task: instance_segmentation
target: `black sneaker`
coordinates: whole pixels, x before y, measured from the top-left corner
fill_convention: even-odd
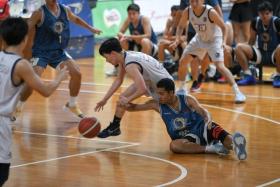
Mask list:
[[[198,79],[198,84],[201,85],[204,80],[204,75],[203,74],[199,74]]]
[[[117,136],[121,134],[120,127],[116,127],[112,125],[114,124],[110,123],[110,125],[99,133],[97,136],[97,137],[102,138],[106,138],[110,136]]]
[[[202,84],[197,82],[199,81],[193,81],[193,83],[190,90],[192,91],[190,92],[196,92],[200,91],[200,85]]]

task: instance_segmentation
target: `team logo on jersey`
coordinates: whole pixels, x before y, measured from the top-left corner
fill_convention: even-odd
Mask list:
[[[186,128],[186,119],[182,118],[175,118],[173,122],[173,123],[174,130],[178,131],[176,130],[182,130]]]
[[[218,51],[216,54],[215,52],[215,57],[218,58],[220,57],[220,53]]]
[[[267,34],[266,32],[262,34],[262,41],[265,42],[269,42],[270,41],[270,37],[268,32]]]
[[[55,32],[59,34],[63,32],[64,24],[63,22],[59,21],[57,21],[54,25],[54,29],[53,27],[54,31]]]
[[[207,20],[206,16],[205,18],[204,16],[203,21],[206,22]]]

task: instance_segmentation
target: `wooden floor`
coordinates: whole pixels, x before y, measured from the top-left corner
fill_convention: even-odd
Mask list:
[[[122,132],[120,136],[104,139],[81,139],[77,130],[78,121],[71,114],[63,112],[62,107],[68,99],[67,81],[60,86],[60,87],[49,99],[45,99],[36,93],[32,96],[24,108],[22,115],[16,122],[17,129],[14,133],[13,142],[13,157],[9,180],[5,186],[10,187],[52,187],[133,186],[155,186],[159,185],[184,186],[256,186],[271,182],[273,186],[280,186],[280,89],[275,89],[270,85],[263,85],[244,87],[240,89],[249,97],[246,104],[234,104],[231,89],[228,85],[209,83],[203,84],[201,93],[194,94],[198,99],[212,114],[213,119],[230,132],[241,131],[247,138],[248,144],[248,160],[244,162],[238,162],[232,153],[228,156],[222,157],[207,154],[187,155],[180,155],[174,154],[169,151],[170,140],[159,115],[153,111],[133,113],[127,113],[123,119],[121,128]],[[102,98],[112,82],[114,78],[106,78],[104,71],[111,67],[100,60],[86,59],[78,61],[83,75],[83,83],[79,99],[80,108],[89,116],[95,116],[99,118],[104,129],[113,117],[118,94],[114,95],[107,104],[103,112],[95,113],[94,109],[96,102]],[[44,78],[51,79],[55,73],[49,69],[44,73]],[[127,78],[118,93],[124,89],[132,81]],[[140,98],[139,102],[146,100],[148,98]]]

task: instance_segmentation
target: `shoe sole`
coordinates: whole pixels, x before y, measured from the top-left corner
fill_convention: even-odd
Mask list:
[[[233,136],[234,151],[237,156],[238,159],[241,160],[245,160],[247,158],[246,145],[246,141],[245,137],[241,134],[239,133],[235,133]]]
[[[199,89],[190,89],[190,92],[200,92],[201,90],[201,88],[197,88]]]
[[[121,132],[117,134],[112,134],[108,136],[104,137],[99,137],[101,136],[97,135],[98,138],[107,138],[111,136],[118,136],[122,133]]]

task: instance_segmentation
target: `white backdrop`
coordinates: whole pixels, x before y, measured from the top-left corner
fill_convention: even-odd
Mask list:
[[[155,32],[163,32],[167,19],[170,14],[170,9],[172,5],[178,5],[180,4],[180,0],[134,0],[134,2],[140,6],[140,12],[141,14],[149,17],[151,21],[151,24]]]

